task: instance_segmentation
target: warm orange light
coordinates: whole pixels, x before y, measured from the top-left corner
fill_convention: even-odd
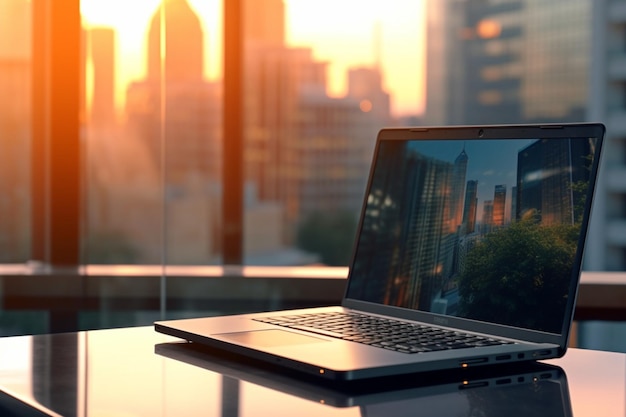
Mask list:
[[[424,98],[423,83],[415,80],[423,76],[424,25],[415,23],[417,19],[423,19],[425,15],[425,1],[405,0],[392,0],[390,4],[357,0],[319,0],[315,2],[296,0],[284,0],[287,16],[285,28],[287,46],[310,48],[320,60],[328,63],[328,93],[335,98],[345,94],[345,73],[348,68],[362,65],[374,58],[372,35],[376,24],[380,24],[384,35],[384,76],[386,85],[393,97],[395,110],[403,112],[421,112]],[[115,29],[117,54],[116,69],[116,99],[118,106],[123,107],[128,84],[145,78],[146,56],[146,33],[152,17],[163,0],[81,0],[81,11],[85,28],[104,26]],[[208,80],[217,81],[221,79],[222,64],[221,60],[222,36],[221,6],[223,0],[186,0],[201,20],[205,34],[205,75]],[[415,59],[407,60],[407,49]],[[345,19],[348,15],[352,17],[347,24]],[[320,21],[324,21],[323,27],[318,26]],[[327,14],[331,7],[334,12]]]
[[[477,32],[478,36],[484,39],[488,39],[495,38],[500,36],[502,30],[501,26],[499,22],[492,20],[486,19],[481,21],[480,21],[477,27]]]
[[[361,111],[366,113],[371,111],[373,107],[372,103],[370,100],[364,99],[360,101],[359,106]]]

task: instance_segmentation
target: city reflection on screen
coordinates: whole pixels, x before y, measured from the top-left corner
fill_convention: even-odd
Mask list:
[[[593,139],[566,138],[549,140],[413,141],[383,141],[378,150],[361,228],[348,294],[349,298],[555,333],[561,332],[572,276],[578,272],[577,255],[594,146]]]

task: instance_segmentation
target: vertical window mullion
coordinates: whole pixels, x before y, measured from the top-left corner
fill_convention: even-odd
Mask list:
[[[243,125],[243,65],[243,0],[223,0],[224,26],[224,63],[223,78],[224,82],[223,137],[223,173],[222,177],[223,191],[223,199],[222,212],[223,222],[222,241],[223,265],[239,265],[243,263]]]
[[[80,261],[80,133],[79,113],[80,81],[80,43],[81,33],[80,0],[71,0],[60,2],[49,0],[33,1],[34,40],[33,45],[33,94],[32,187],[32,213],[33,219],[32,258],[54,267],[77,267]]]

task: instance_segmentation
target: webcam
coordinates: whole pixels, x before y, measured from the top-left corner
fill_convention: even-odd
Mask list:
[[[484,131],[483,129],[479,129],[478,134],[479,137],[483,137],[484,135]]]

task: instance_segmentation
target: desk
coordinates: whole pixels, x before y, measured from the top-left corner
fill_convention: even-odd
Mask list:
[[[225,360],[215,362],[203,351],[188,350],[193,346],[154,332],[151,326],[60,334],[0,338],[0,406],[0,415],[18,409],[26,415],[102,416],[341,416],[442,415],[466,415],[477,407],[487,415],[502,415],[503,407],[512,407],[518,413],[506,411],[508,415],[540,415],[542,410],[549,410],[549,415],[621,417],[626,415],[626,354],[570,349],[564,358],[549,361],[548,379],[551,387],[562,377],[562,392],[546,387],[523,375],[528,366],[495,379],[489,379],[491,386],[459,390],[464,376],[446,378],[430,388],[419,382],[394,386],[393,382],[371,384],[366,388],[332,388],[309,381],[276,374],[267,369]],[[14,401],[16,397],[33,406],[28,408]],[[478,376],[472,376],[471,381],[479,381]]]

